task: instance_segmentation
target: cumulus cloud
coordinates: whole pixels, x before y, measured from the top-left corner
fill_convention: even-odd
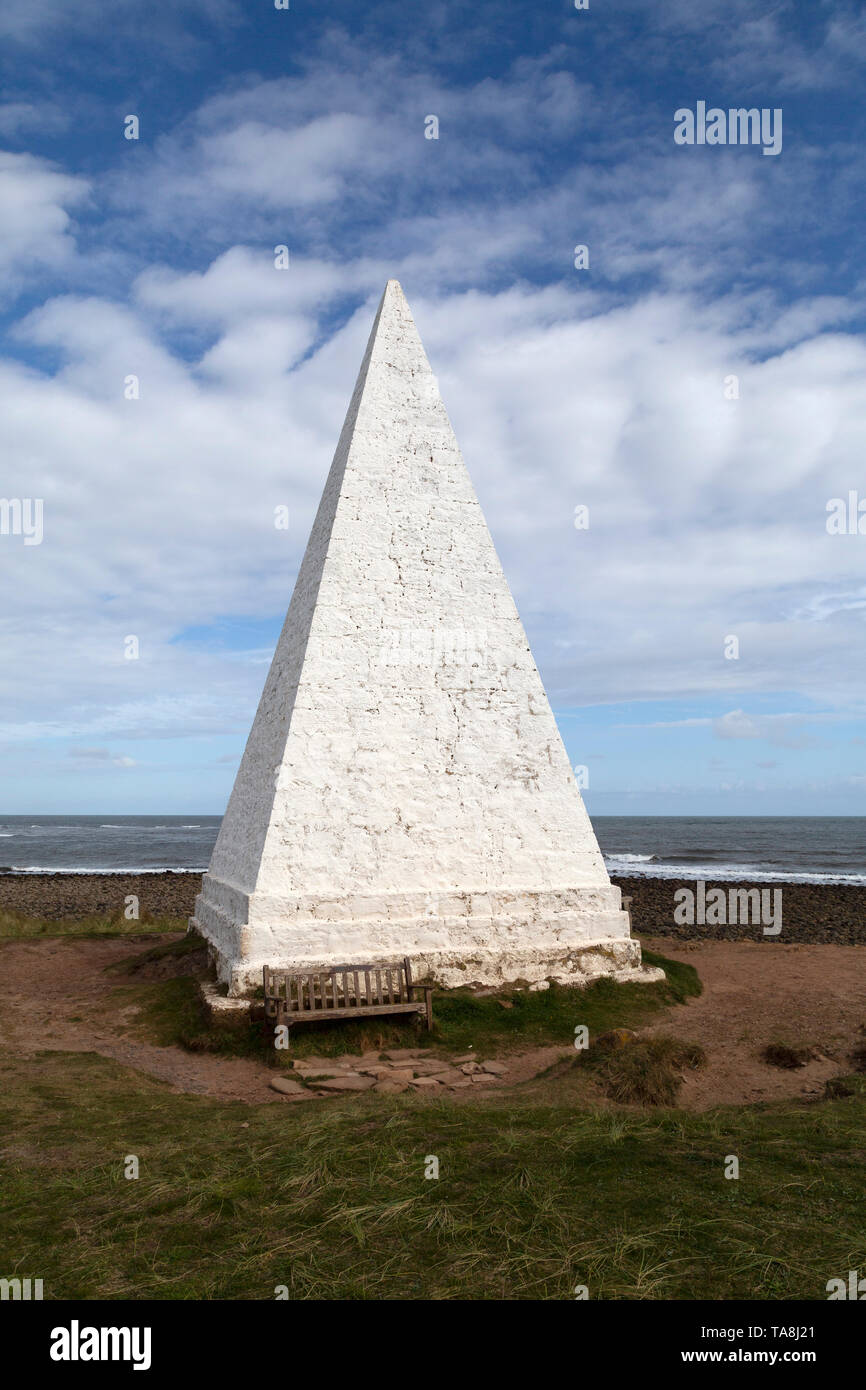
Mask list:
[[[23,137],[28,134],[47,134],[54,135],[69,128],[72,115],[57,102],[39,101],[11,101],[0,104],[0,138],[6,139]]]
[[[202,43],[184,25],[192,10],[197,16],[200,9],[195,0],[159,0],[148,7],[146,34],[141,35],[141,8],[138,0],[113,0],[110,26],[105,23],[105,8],[101,0],[68,0],[60,7],[52,0],[29,0],[25,6],[14,0],[0,0],[0,37],[23,54],[36,48],[42,58],[57,40],[68,40],[70,33],[77,39],[97,39],[106,44],[138,38],[143,46],[173,50],[174,61],[181,62]],[[208,0],[207,18],[217,31],[227,32],[239,22],[242,12],[235,0]]]
[[[804,747],[814,740],[802,730],[806,721],[803,715],[783,713],[767,715],[749,715],[740,710],[734,710],[712,721],[712,729],[717,738],[734,739],[765,740],[777,745],[793,748]]]
[[[69,209],[80,205],[88,195],[88,181],[62,172],[44,160],[29,155],[0,151],[0,295],[6,298],[39,275],[50,282],[69,268],[76,255],[76,246]]]
[[[98,748],[71,748],[68,755],[79,763],[90,766],[104,764],[121,767],[134,767],[137,761],[127,755],[113,755],[109,749],[97,747]]]
[[[865,363],[857,339],[822,340],[742,371],[747,403],[723,400],[723,366],[740,364],[721,328],[697,328],[689,299],[646,302],[584,319],[568,292],[526,289],[413,301],[416,315],[512,585],[556,701],[568,703],[723,690],[733,678],[741,690],[800,689],[818,700],[858,695],[864,673],[853,637],[857,606],[840,606],[833,623],[791,619],[813,593],[833,588],[858,558],[844,538],[825,535],[824,497],[841,480],[847,440],[861,428],[855,380]],[[72,667],[71,690],[84,697],[97,674],[103,701],[153,699],[169,679],[186,691],[177,714],[192,727],[227,724],[195,691],[218,690],[235,712],[260,681],[260,670],[170,643],[179,628],[224,616],[284,611],[375,308],[373,295],[325,342],[317,342],[315,319],[232,307],[215,343],[190,362],[171,354],[147,319],[96,300],[56,299],[23,323],[21,337],[64,353],[65,365],[51,378],[10,365],[1,374],[16,491],[45,497],[45,542],[32,554],[8,550],[11,565],[28,566],[18,638],[34,677],[29,700],[44,701],[46,670]],[[64,617],[86,659],[78,671],[67,640],[49,640],[45,614]],[[803,417],[796,404],[804,382],[821,383],[822,412]],[[125,663],[122,643],[129,632],[142,640],[142,660]],[[20,671],[5,677],[6,697],[25,704]],[[725,662],[722,643],[729,632],[739,635],[741,661]],[[122,386],[129,370],[140,377],[140,399],[125,400]],[[274,506],[290,507],[290,532],[274,529]],[[575,504],[589,505],[590,529],[573,529]]]
[[[350,61],[339,37],[331,61],[312,56],[302,74],[213,93],[160,139],[87,180],[27,155],[0,159],[0,183],[10,193],[0,287],[40,275],[45,293],[15,320],[0,364],[6,495],[44,498],[44,543],[28,549],[0,537],[5,577],[16,603],[5,610],[3,635],[16,658],[0,668],[1,740],[80,739],[111,758],[110,741],[239,736],[248,727],[268,655],[258,636],[230,651],[184,635],[254,618],[280,621],[290,592],[379,297],[390,275],[403,282],[545,679],[556,705],[716,696],[729,713],[704,723],[719,740],[764,740],[788,748],[811,737],[801,715],[744,714],[745,695],[796,692],[822,710],[863,707],[862,570],[857,538],[828,536],[825,501],[856,486],[866,441],[861,293],[827,292],[807,265],[798,287],[762,277],[775,231],[814,191],[815,167],[808,157],[768,186],[766,165],[725,156],[704,165],[677,161],[672,145],[649,142],[625,100],[602,162],[567,154],[576,132],[615,126],[586,88],[549,58],[520,60],[508,76],[460,86],[360,51]],[[112,283],[92,287],[95,263],[136,215],[135,271],[117,263]],[[75,226],[95,201],[104,217],[103,240]],[[572,246],[591,244],[591,274],[572,268]],[[442,141],[424,141],[423,116],[442,113]],[[539,150],[556,149],[564,162],[539,175]],[[276,270],[272,249],[290,245],[291,267]],[[274,528],[274,507],[289,506],[288,532]],[[574,528],[577,504],[589,507],[590,528]],[[728,634],[739,638],[740,660],[723,655]],[[141,652],[127,660],[125,641],[135,635]]]

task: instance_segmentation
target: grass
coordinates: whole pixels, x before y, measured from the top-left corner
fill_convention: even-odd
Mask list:
[[[457,1053],[471,1050],[483,1057],[573,1041],[576,1027],[585,1024],[593,1035],[616,1025],[635,1027],[649,1022],[671,1006],[700,993],[700,981],[694,968],[645,951],[647,963],[664,967],[667,981],[650,984],[618,984],[605,978],[585,989],[555,986],[539,992],[520,991],[480,997],[465,989],[433,993],[434,1029],[429,1035],[416,1021],[372,1019],[354,1023],[305,1025],[292,1031],[290,1053],[276,1051],[257,1020],[228,1033],[211,1028],[193,978],[160,980],[134,996],[141,1005],[138,1027],[154,1042],[235,1056],[258,1056],[278,1064],[309,1055],[328,1057],[412,1045]],[[133,977],[159,960],[201,949],[198,938],[186,936],[183,941],[161,944],[117,967]]]
[[[35,1058],[0,1057],[0,1131],[4,1137],[2,1272],[45,1279],[45,1298],[271,1299],[280,1284],[296,1299],[572,1299],[575,1285],[587,1284],[591,1299],[826,1299],[826,1280],[866,1265],[866,1193],[862,1181],[866,1078],[849,1077],[850,1097],[810,1104],[785,1104],[700,1114],[601,1110],[574,1105],[567,1075],[549,1104],[543,1092],[457,1105],[414,1097],[363,1096],[311,1104],[246,1106],[179,1094],[96,1055],[44,1053]],[[440,1160],[440,1180],[424,1180],[425,1158],[434,1153]],[[123,1178],[124,1158],[133,1153],[140,1161],[138,1181]],[[740,1180],[724,1179],[726,1155],[740,1158]]]
[[[662,1035],[628,1041],[624,1045],[612,1048],[592,1047],[581,1053],[575,1064],[589,1069],[600,1083],[605,1094],[616,1103],[646,1106],[673,1105],[677,1097],[685,1070],[701,1067],[706,1064],[706,1056],[700,1046]]]
[[[187,920],[168,916],[151,917],[146,911],[139,920],[127,920],[121,911],[110,913],[57,919],[30,916],[26,914],[0,909],[0,938],[63,937],[140,937],[144,935],[186,931]]]
[[[202,939],[195,934],[185,933],[182,938],[164,942],[159,942],[148,950],[107,968],[112,971],[121,971],[126,974],[133,976],[143,973],[156,962],[181,960],[186,957],[194,956],[204,953]]]
[[[587,1094],[588,1070],[573,1059],[502,1097],[473,1096],[471,1103],[371,1094],[298,1104],[247,1105],[179,1093],[98,1055],[48,1052],[26,1058],[0,1053],[0,1273],[43,1278],[46,1299],[272,1299],[283,1284],[294,1299],[569,1299],[585,1283],[592,1299],[826,1299],[826,1280],[866,1265],[866,1194],[862,1182],[866,1076],[836,1078],[823,1100],[693,1114],[670,1108],[618,1109]],[[434,1046],[491,1055],[543,1043],[570,1043],[578,1024],[595,1036],[612,1028],[637,1027],[701,990],[694,969],[645,953],[668,971],[665,983],[646,986],[599,983],[590,988],[476,998],[463,991],[437,996]],[[188,968],[199,943],[187,937],[157,942],[117,973],[114,1003],[139,1002],[142,1029],[159,1042],[234,1051],[264,1046],[255,1028],[219,1037],[207,1025],[193,977],[153,978],[164,967]],[[291,1054],[340,1052],[413,1040],[412,1028],[373,1024],[297,1032]],[[651,1101],[644,1065],[626,1099]],[[440,1160],[440,1180],[424,1180],[425,1159],[434,1153]],[[736,1153],[741,1179],[725,1180],[726,1157]],[[609,1054],[622,1062],[635,1052],[656,1035]],[[139,1158],[140,1178],[124,1179],[125,1158]],[[130,936],[155,929],[131,923]],[[674,1068],[689,1060],[666,1054]]]

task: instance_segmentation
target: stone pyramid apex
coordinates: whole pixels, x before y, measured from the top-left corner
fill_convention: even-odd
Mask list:
[[[611,884],[515,606],[402,288],[393,278],[385,286],[274,657],[191,924],[209,940],[221,979],[238,995],[261,983],[262,968],[309,969],[356,963],[397,963],[409,955],[416,978],[428,975],[442,984],[580,982],[601,974],[646,979],[618,890]]]
[[[381,297],[368,342],[368,354],[381,339],[384,346],[393,346],[398,343],[408,350],[408,357],[417,356],[420,364],[429,371],[429,364],[407,300],[399,280],[389,278]],[[400,365],[410,365],[410,361],[404,360]]]

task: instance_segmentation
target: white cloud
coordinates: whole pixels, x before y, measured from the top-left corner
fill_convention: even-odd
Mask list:
[[[56,135],[70,126],[71,113],[57,102],[19,102],[0,103],[0,137],[16,139],[27,133]]]
[[[283,615],[380,293],[389,274],[402,279],[552,696],[558,705],[695,694],[794,691],[828,706],[862,700],[866,672],[859,593],[862,549],[825,534],[825,500],[857,485],[866,439],[863,338],[845,329],[862,305],[803,287],[794,304],[749,280],[711,298],[707,279],[720,273],[714,249],[758,244],[774,216],[758,164],[685,166],[668,153],[645,160],[643,147],[539,186],[521,149],[537,120],[547,139],[566,139],[575,121],[590,118],[583,88],[541,64],[524,63],[521,77],[460,92],[418,82],[386,61],[260,84],[214,98],[128,173],[127,162],[98,182],[101,199],[140,215],[139,265],[123,292],[55,295],[16,324],[13,345],[62,364],[52,373],[0,362],[0,416],[4,421],[4,494],[44,497],[44,544],[26,549],[1,542],[5,578],[16,598],[1,620],[15,659],[0,670],[6,716],[0,739],[201,737],[245,730],[263,678],[261,643],[240,654],[174,641],[179,631],[227,616]],[[87,196],[87,185],[27,156],[6,156],[0,174],[12,178],[8,274],[32,273],[35,242],[46,273],[80,268],[68,211]],[[715,730],[720,738],[799,738],[794,715],[763,723],[734,709]],[[446,163],[421,133],[423,115],[439,102],[453,147]],[[371,215],[355,241],[333,232],[344,202]],[[571,269],[571,246],[587,238],[602,276],[583,278]],[[503,179],[508,197],[451,197],[475,177]],[[651,266],[656,278],[624,300],[610,284]],[[168,232],[205,229],[197,242],[173,263]],[[274,241],[291,245],[291,270],[273,269]],[[536,284],[531,267],[561,264],[554,284]],[[740,636],[741,661],[723,660],[726,634]],[[590,506],[590,531],[574,531],[575,504]],[[291,531],[274,530],[273,508],[289,505]],[[138,635],[141,660],[124,661],[123,640]],[[139,376],[140,400],[123,399],[127,375]],[[294,225],[310,233],[305,255],[292,246]],[[739,376],[739,400],[724,399],[724,378]]]
[[[103,0],[65,0],[60,7],[52,0],[30,0],[23,5],[14,0],[0,0],[0,38],[23,51],[36,47],[44,59],[46,47],[58,38],[66,39],[71,29],[77,40],[97,38],[106,44],[114,37],[124,41],[141,41],[141,10],[139,0],[113,0],[110,25],[106,25]],[[173,48],[174,61],[180,61],[197,47],[197,42],[181,22],[191,10],[199,17],[201,7],[196,0],[171,0],[170,4],[153,4],[148,8],[147,43],[160,48]],[[219,32],[237,24],[240,14],[239,6],[232,0],[208,0],[207,17]]]
[[[741,710],[734,710],[712,721],[713,733],[720,739],[751,740],[764,740],[777,745],[792,748],[803,747],[814,740],[802,729],[807,720],[803,715],[780,713],[765,715],[750,715]]]
[[[720,366],[735,356],[722,327],[699,326],[687,297],[655,299],[581,320],[577,301],[554,289],[415,299],[413,307],[511,581],[556,702],[622,699],[737,689],[798,689],[818,700],[862,691],[864,670],[856,610],[840,611],[834,624],[791,620],[790,612],[858,566],[855,552],[824,533],[825,472],[846,454],[833,440],[857,438],[862,411],[852,384],[864,359],[856,339],[816,340],[753,369],[746,404],[722,400]],[[56,717],[56,683],[63,672],[63,726],[95,733],[241,728],[262,678],[259,652],[239,660],[171,644],[177,630],[227,614],[283,613],[375,308],[372,298],[336,334],[301,358],[314,339],[311,320],[249,312],[236,299],[215,344],[190,363],[171,354],[148,319],[97,300],[53,300],[21,326],[22,337],[63,351],[67,363],[53,380],[8,365],[0,378],[12,468],[9,491],[45,497],[45,540],[39,548],[7,550],[8,571],[18,575],[17,666],[0,678],[7,704],[27,716]],[[794,406],[803,381],[821,381],[820,418],[804,421]],[[141,400],[124,401],[121,387],[128,368],[141,374]],[[590,505],[590,531],[575,532],[571,519],[578,500]],[[730,631],[740,636],[742,661],[725,662],[722,642]],[[122,643],[128,632],[140,636],[142,660],[125,663]],[[290,507],[291,532],[274,530],[273,507]]]
[[[50,279],[64,272],[75,258],[76,249],[69,209],[81,204],[88,195],[88,181],[59,172],[46,161],[29,155],[0,151],[0,293],[5,297],[20,288],[22,284],[41,275]]]
[[[137,761],[127,755],[113,755],[109,749],[97,747],[98,748],[71,748],[68,755],[78,763],[88,766],[108,765],[122,767],[135,767]]]

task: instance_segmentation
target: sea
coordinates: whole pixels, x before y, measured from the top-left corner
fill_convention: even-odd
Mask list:
[[[645,876],[673,878],[851,884],[866,884],[866,817],[651,817],[597,816],[592,821],[610,874],[619,877]],[[221,821],[221,816],[0,815],[0,872],[202,872],[207,869]]]

